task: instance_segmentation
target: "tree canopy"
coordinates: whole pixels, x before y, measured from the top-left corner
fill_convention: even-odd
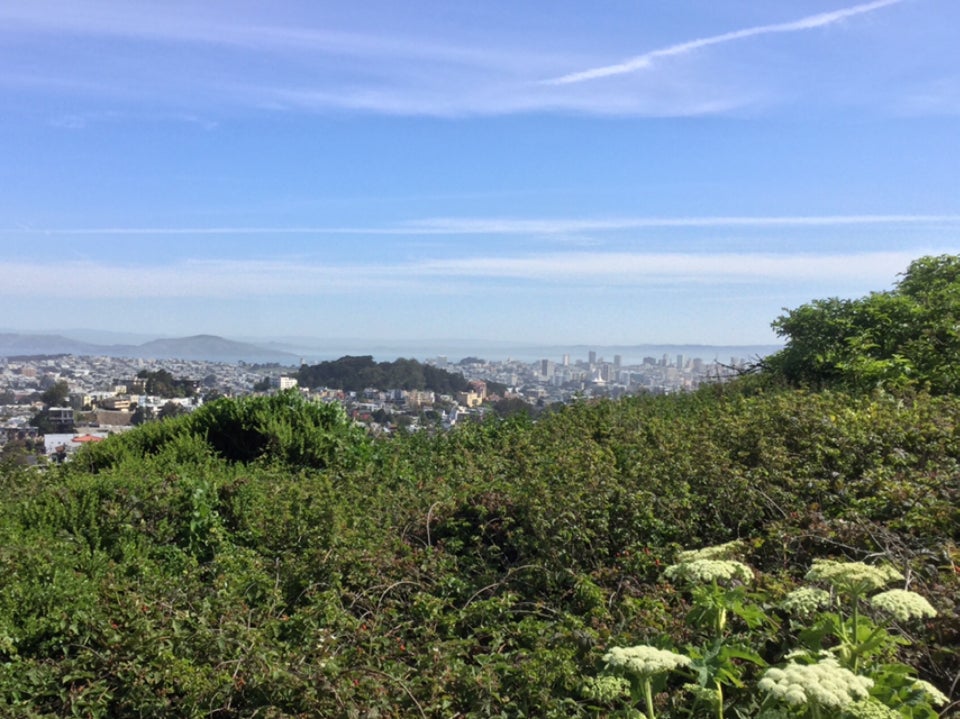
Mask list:
[[[787,340],[784,349],[766,359],[762,365],[771,374],[792,384],[817,387],[838,386],[859,390],[877,387],[923,389],[938,394],[960,391],[960,293],[960,255],[925,256],[912,262],[892,290],[875,292],[858,299],[831,298],[816,300],[789,311],[777,318],[772,325],[776,332]]]
[[[346,356],[334,361],[327,361],[314,365],[303,365],[299,370],[297,378],[300,385],[310,387],[326,387],[348,391],[361,391],[367,388],[415,390],[429,390],[445,394],[451,394],[468,389],[468,382],[461,374],[448,372],[442,369],[421,363],[414,359],[401,358],[391,362],[375,362],[370,355],[358,356]]]
[[[168,398],[191,396],[195,394],[198,382],[187,378],[175,378],[171,373],[164,369],[160,369],[156,371],[142,370],[137,374],[137,379],[144,380],[144,391],[148,394]]]
[[[61,406],[65,404],[69,398],[70,390],[68,383],[63,380],[58,380],[55,384],[44,391],[41,397],[41,401],[48,406]]]

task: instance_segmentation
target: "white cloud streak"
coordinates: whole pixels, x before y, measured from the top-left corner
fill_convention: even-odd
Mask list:
[[[223,298],[246,302],[258,297],[352,295],[357,293],[396,296],[406,294],[468,293],[489,291],[489,282],[504,282],[513,287],[555,285],[571,288],[601,284],[635,288],[670,285],[678,288],[709,285],[830,282],[885,285],[916,256],[916,251],[819,254],[726,253],[566,252],[508,257],[478,256],[371,265],[321,264],[290,260],[195,260],[160,266],[142,266],[89,262],[61,262],[56,265],[26,262],[0,262],[0,275],[6,279],[0,290],[0,298],[69,298],[73,300],[152,298],[160,299]]]
[[[428,22],[377,31],[322,24],[306,7],[284,22],[279,13],[228,2],[177,4],[116,3],[91,0],[81,8],[67,0],[32,0],[28,3],[0,4],[0,41],[23,43],[38,57],[46,57],[43,44],[53,38],[95,38],[103,47],[96,59],[67,64],[55,52],[41,62],[12,60],[0,75],[0,85],[24,91],[61,92],[130,102],[159,104],[206,114],[219,107],[314,112],[341,110],[397,115],[457,116],[477,113],[521,111],[530,104],[528,84],[559,66],[561,55],[517,46],[456,42]],[[159,50],[165,59],[161,73],[155,63],[143,60]]]
[[[590,24],[565,18],[557,29],[543,28],[520,41],[514,33],[499,32],[520,10],[510,9],[491,27],[460,27],[454,19],[414,14],[405,21],[389,20],[372,27],[336,10],[337,3],[284,8],[280,13],[253,4],[214,0],[204,3],[163,3],[51,0],[0,4],[0,43],[19,50],[1,59],[0,86],[10,92],[83,98],[116,106],[149,106],[204,116],[245,111],[312,114],[333,112],[454,118],[536,113],[584,113],[604,116],[697,117],[763,111],[798,97],[834,102],[838,99],[823,91],[828,75],[809,57],[787,77],[776,77],[777,64],[747,72],[718,63],[634,77],[628,91],[619,83],[592,83],[587,81],[635,72],[658,62],[713,46],[774,33],[794,33],[827,26],[907,0],[876,0],[783,23],[760,25],[661,47],[619,63],[560,75],[571,68],[601,62],[610,44],[604,36],[602,51],[583,42],[590,33]],[[904,72],[878,77],[871,69],[866,82],[853,79],[857,92],[881,94],[885,113],[903,85]],[[62,38],[92,39],[98,48],[95,56],[58,53]],[[76,117],[52,120],[73,130],[81,127]],[[921,115],[928,105],[918,101],[916,113]],[[624,23],[637,16],[628,10]],[[159,65],[148,58],[165,58]],[[565,36],[577,32],[575,42]]]
[[[688,285],[798,281],[849,280],[872,276],[885,283],[916,256],[911,252],[877,252],[824,254],[718,253],[568,252],[523,257],[469,258],[429,261],[409,270],[428,276],[520,280],[570,284],[595,282],[629,284],[633,283]]]
[[[74,3],[55,1],[0,5],[0,20],[8,33],[12,27],[36,33],[116,38],[127,40],[240,49],[280,57],[292,57],[304,62],[320,57],[359,58],[381,63],[386,71],[396,62],[419,61],[444,65],[510,71],[519,65],[534,62],[534,56],[526,52],[518,53],[500,47],[495,53],[488,47],[470,47],[433,39],[429,36],[413,37],[308,27],[295,27],[268,24],[269,14],[235,10],[230,3],[191,6],[188,11],[173,5],[153,7],[149,23],[144,21],[144,8],[134,3],[128,4],[86,2],[81,9]]]
[[[636,72],[650,67],[659,59],[685,55],[710,46],[723,44],[769,34],[800,32],[828,26],[842,21],[848,18],[874,11],[903,2],[905,0],[876,0],[839,10],[812,15],[794,21],[757,26],[701,38],[654,50],[628,59],[622,62],[572,73],[544,81],[547,85],[567,85]]]
[[[960,214],[897,214],[875,215],[861,215],[653,217],[567,218],[426,218],[389,226],[245,227],[101,227],[79,228],[20,228],[0,230],[0,239],[4,235],[91,236],[136,236],[307,235],[326,236],[349,235],[387,235],[410,236],[445,235],[561,235],[583,232],[597,233],[660,228],[768,228],[891,225],[960,225]]]
[[[891,214],[885,215],[764,216],[653,217],[574,219],[456,218],[432,218],[409,223],[409,233],[481,235],[539,234],[544,235],[586,232],[621,231],[636,229],[677,228],[796,227],[872,225],[911,225],[944,224],[951,225],[960,223],[960,215],[925,215]]]

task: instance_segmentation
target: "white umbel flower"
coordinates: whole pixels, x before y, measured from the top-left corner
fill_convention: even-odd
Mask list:
[[[928,695],[928,701],[935,706],[941,706],[946,704],[950,701],[948,697],[935,686],[932,684],[923,680],[916,680],[911,688],[916,691],[921,691]]]
[[[787,594],[781,604],[782,608],[791,614],[802,617],[808,616],[829,604],[830,598],[829,592],[818,588],[808,587],[802,587]]]
[[[665,570],[664,576],[672,580],[681,580],[691,584],[709,584],[715,582],[726,582],[737,580],[748,583],[754,579],[752,570],[746,565],[738,561],[728,560],[697,559],[672,565]]]
[[[830,560],[816,559],[805,577],[809,581],[822,581],[843,592],[854,595],[861,595],[882,588],[891,582],[903,579],[903,575],[895,569],[887,565],[870,565],[860,562],[839,562]]]
[[[805,665],[791,662],[784,668],[771,668],[766,671],[758,684],[759,688],[789,705],[798,705],[811,703],[826,708],[842,708],[857,700],[866,698],[874,680],[857,675],[840,665],[836,659],[826,658],[814,664]]]
[[[937,616],[937,612],[926,598],[912,591],[900,589],[893,589],[878,594],[870,598],[871,605],[892,615],[897,619],[904,622],[914,619]]]
[[[610,668],[617,668],[627,673],[642,677],[649,677],[681,667],[689,665],[691,661],[687,656],[645,645],[639,645],[630,647],[613,647],[604,655],[603,659]]]

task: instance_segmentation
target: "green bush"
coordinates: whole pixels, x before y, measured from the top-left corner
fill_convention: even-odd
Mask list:
[[[724,656],[687,617],[700,596],[675,591],[662,574],[679,548],[743,540],[744,558],[761,573],[756,590],[773,599],[787,594],[818,556],[888,557],[942,613],[928,632],[914,626],[913,644],[893,646],[890,664],[908,664],[936,686],[949,687],[960,666],[956,609],[960,483],[960,399],[949,397],[729,388],[686,395],[578,403],[531,420],[523,416],[471,424],[449,431],[370,440],[334,407],[314,405],[293,394],[213,403],[189,416],[149,424],[79,452],[76,461],[38,471],[8,468],[0,479],[0,716],[84,716],[565,717],[628,716],[630,704],[579,678],[599,673],[609,647],[644,644],[700,647],[696,660],[707,668],[746,662],[732,646]],[[796,638],[788,623],[751,627],[732,609],[728,621],[768,663]],[[683,716],[688,704],[653,691],[658,716]],[[744,690],[728,682],[723,695],[736,703]],[[730,597],[745,608],[757,603],[751,596]]]

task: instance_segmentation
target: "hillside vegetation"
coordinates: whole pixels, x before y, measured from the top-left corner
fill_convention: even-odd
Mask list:
[[[295,393],[212,402],[190,415],[154,423],[82,450],[73,462],[40,473],[9,467],[0,472],[0,715],[15,717],[496,717],[879,716],[930,717],[951,715],[960,672],[957,563],[960,559],[960,397],[913,369],[909,382],[831,383],[829,378],[776,374],[801,363],[780,357],[763,374],[691,394],[573,404],[531,421],[523,416],[465,425],[451,431],[369,439],[336,406],[311,404]],[[780,694],[773,665],[795,672],[834,666],[857,678],[850,704],[831,709],[827,699]],[[823,559],[864,563],[893,588],[906,588],[928,599],[938,616],[886,613],[876,585],[834,583]],[[644,673],[615,649],[647,644],[678,658],[675,668]],[[703,556],[734,571],[697,584],[681,551],[734,542]],[[799,619],[787,610],[809,580],[831,589],[830,604]],[[946,268],[957,258],[935,258]]]

